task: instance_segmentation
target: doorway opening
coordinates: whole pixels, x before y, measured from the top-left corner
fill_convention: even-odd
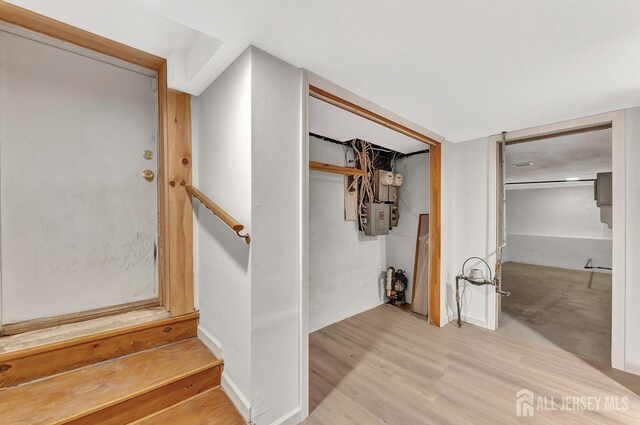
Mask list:
[[[538,344],[556,347],[610,365],[612,349],[612,318],[613,220],[613,132],[611,123],[578,130],[508,141],[500,144],[499,161],[499,192],[501,196],[498,215],[499,267],[501,288],[512,295],[498,299],[498,332],[523,338]]]
[[[391,304],[409,311],[436,326],[440,325],[440,148],[439,142],[316,87],[310,85],[308,103],[308,148],[309,158],[308,205],[308,320],[309,344],[303,344],[309,351],[309,372],[310,409],[315,409],[322,401],[324,392],[315,378],[319,361],[326,363],[327,347],[320,346],[327,333],[340,328],[342,319],[370,310],[381,308],[394,308],[381,304]],[[329,354],[339,356],[338,350],[331,349]]]

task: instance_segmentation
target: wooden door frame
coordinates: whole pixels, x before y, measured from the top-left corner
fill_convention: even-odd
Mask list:
[[[167,63],[165,59],[8,3],[0,0],[0,20],[22,28],[152,70],[157,73],[158,91],[158,274],[159,278],[158,303],[174,316],[190,313],[194,310],[193,279],[193,224],[191,198],[183,187],[191,184],[192,170],[190,95],[167,89]]]
[[[421,142],[429,145],[430,183],[429,197],[430,201],[429,226],[428,291],[428,322],[432,325],[440,327],[441,323],[440,300],[441,238],[441,143],[433,138],[416,131],[397,122],[335,95],[316,86],[309,84],[308,96],[316,98],[405,135]]]

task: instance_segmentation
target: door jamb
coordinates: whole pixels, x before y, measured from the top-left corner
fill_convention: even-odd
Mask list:
[[[612,317],[611,367],[625,371],[625,337],[626,261],[626,220],[625,207],[626,203],[625,186],[626,182],[625,169],[625,110],[620,110],[611,112],[584,117],[505,133],[507,144],[547,138],[556,136],[596,130],[611,127],[612,133],[613,205],[613,228]],[[497,145],[502,139],[502,134],[489,136],[490,152],[497,152]],[[490,203],[490,223],[497,228],[498,215],[496,210],[491,210],[496,207]],[[493,314],[489,313],[489,318],[496,317],[496,297],[491,297],[489,306],[494,309]],[[495,187],[497,187],[497,173],[499,169],[496,158],[491,162],[495,168]],[[489,328],[497,329],[497,323]],[[493,245],[497,246],[497,239]]]

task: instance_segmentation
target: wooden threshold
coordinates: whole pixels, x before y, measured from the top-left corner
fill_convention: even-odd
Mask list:
[[[114,315],[131,311],[156,307],[161,306],[158,298],[96,309],[75,313],[49,317],[2,325],[0,329],[0,336],[6,336],[64,325]]]
[[[21,350],[0,354],[0,388],[15,385],[111,359],[157,347],[197,336],[198,312],[185,315],[82,336],[70,339],[32,347]]]

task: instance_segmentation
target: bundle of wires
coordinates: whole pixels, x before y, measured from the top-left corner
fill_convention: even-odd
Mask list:
[[[366,205],[374,200],[374,174],[377,169],[392,171],[397,160],[414,155],[429,152],[426,150],[405,154],[378,146],[360,139],[354,139],[344,142],[314,133],[308,133],[313,137],[329,142],[341,145],[345,148],[345,161],[348,166],[354,166],[365,171],[366,177],[357,177],[356,185],[358,192],[358,206],[359,230],[364,231],[366,224],[366,218],[367,214]],[[352,153],[353,159],[349,159],[348,153]]]

